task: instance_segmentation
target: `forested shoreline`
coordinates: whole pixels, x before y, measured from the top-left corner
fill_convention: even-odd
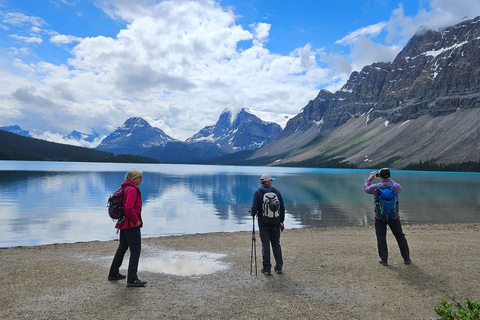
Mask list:
[[[56,143],[34,138],[25,137],[14,133],[0,130],[0,160],[35,161],[60,161],[83,162],[101,162],[124,163],[161,163],[158,159],[127,154],[122,154],[116,155],[112,153],[81,147]],[[480,172],[480,161],[472,161],[448,164],[442,163],[438,163],[434,160],[411,163],[401,170],[428,171],[474,172]],[[261,159],[254,161],[247,159],[254,151],[243,151],[236,154],[232,154],[225,156],[197,162],[197,164],[226,165],[264,165],[268,162]],[[320,154],[319,156],[302,162],[294,163],[290,166],[302,167],[323,168],[341,168],[356,169],[356,166],[344,163],[341,158],[334,161],[326,161]]]
[[[35,161],[58,161],[81,162],[101,162],[124,163],[160,163],[155,159],[133,155],[122,154],[116,155],[112,153],[87,148],[68,145],[51,142],[39,139],[26,137],[10,132],[0,130],[0,160]]]

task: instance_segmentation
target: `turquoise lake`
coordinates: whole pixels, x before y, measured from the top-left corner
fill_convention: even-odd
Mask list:
[[[143,170],[144,180],[140,186],[143,199],[142,215],[144,222],[142,238],[199,233],[245,231],[252,230],[252,219],[249,212],[254,191],[260,186],[260,176],[264,173],[269,173],[275,178],[274,185],[283,195],[287,212],[285,224],[286,228],[368,225],[373,225],[373,197],[363,192],[363,185],[371,170],[292,168],[146,164],[79,163],[56,162],[0,161],[0,247],[28,246],[44,244],[117,239],[114,223],[108,216],[106,203],[108,198],[123,182],[126,172],[133,168]],[[398,171],[392,170],[392,178],[404,187],[400,197],[400,214],[404,224],[480,223],[480,173],[468,173]]]

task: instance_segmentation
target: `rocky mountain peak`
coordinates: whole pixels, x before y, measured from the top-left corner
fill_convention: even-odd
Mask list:
[[[211,143],[217,146],[225,153],[230,153],[242,150],[254,150],[274,140],[281,131],[281,127],[275,123],[270,123],[263,121],[251,113],[246,108],[242,108],[238,114],[233,117],[231,110],[224,110],[215,125],[205,127],[193,136],[186,140],[186,143],[192,144],[205,143]]]
[[[152,126],[142,118],[138,117],[133,117],[126,120],[122,126],[117,129],[103,140],[96,149],[104,151],[109,151],[116,154],[125,153],[137,155],[152,147],[164,146],[166,143],[176,141],[176,140],[166,134],[160,129]]]
[[[473,19],[466,19],[457,24],[442,31],[436,31],[425,29],[421,29],[411,38],[407,44],[397,56],[394,60],[407,59],[413,59],[420,55],[437,55],[444,51],[450,51],[476,39],[480,36],[480,16]]]
[[[134,117],[127,119],[124,123],[121,128],[127,130],[131,130],[134,128],[140,128],[144,127],[149,128],[151,127],[149,123],[142,118],[140,117]]]

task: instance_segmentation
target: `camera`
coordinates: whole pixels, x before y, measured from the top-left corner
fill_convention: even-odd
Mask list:
[[[378,172],[374,175],[377,177],[381,176],[380,175]]]

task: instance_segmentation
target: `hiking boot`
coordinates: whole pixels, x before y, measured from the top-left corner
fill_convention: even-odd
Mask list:
[[[266,270],[262,269],[261,272],[262,273],[269,276],[270,274],[271,276],[271,271],[270,270]]]
[[[108,279],[109,281],[120,280],[126,279],[126,276],[119,273],[120,274],[118,274],[114,276],[108,276]]]
[[[412,260],[408,259],[404,261],[405,266],[406,265],[410,265],[411,263],[411,261]]]
[[[282,269],[276,268],[275,266],[274,271],[278,274],[282,274]]]
[[[379,265],[380,264],[384,266],[388,266],[388,265],[387,261],[386,261],[382,259],[382,260],[379,261]]]
[[[143,281],[138,279],[132,282],[127,283],[127,287],[144,287],[147,283],[147,281]]]

